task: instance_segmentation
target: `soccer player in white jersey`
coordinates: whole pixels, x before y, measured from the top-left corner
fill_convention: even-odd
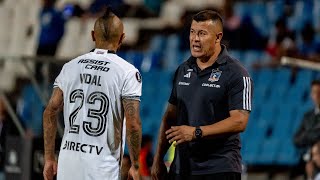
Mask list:
[[[45,164],[43,174],[45,180],[51,180],[56,173],[58,180],[115,180],[120,179],[120,170],[125,138],[128,144],[129,152],[132,165],[129,171],[129,177],[136,179],[140,179],[139,168],[139,155],[141,143],[141,125],[139,111],[139,107],[142,85],[140,73],[136,68],[115,54],[115,53],[120,46],[124,37],[123,29],[123,25],[120,19],[108,9],[105,14],[96,20],[92,33],[92,37],[95,42],[96,50],[78,57],[65,64],[55,81],[52,96],[44,112],[43,119],[44,132]],[[65,126],[64,135],[61,144],[58,161],[55,158],[55,140],[57,129],[57,116],[63,108]]]

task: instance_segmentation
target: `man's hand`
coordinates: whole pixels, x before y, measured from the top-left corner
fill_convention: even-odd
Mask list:
[[[44,167],[43,173],[44,179],[45,180],[53,180],[54,175],[58,174],[57,173],[57,161],[53,160],[46,160]]]
[[[167,179],[168,173],[167,169],[163,161],[154,161],[151,169],[151,174],[152,180],[163,180]]]
[[[166,132],[166,136],[169,141],[169,143],[176,141],[176,145],[186,142],[193,141],[191,140],[195,139],[194,133],[195,131],[195,127],[188,126],[184,125],[180,126],[173,126],[168,130]]]
[[[142,179],[140,177],[139,169],[135,168],[137,167],[131,166],[131,169],[130,167],[129,172],[128,179],[138,180]]]

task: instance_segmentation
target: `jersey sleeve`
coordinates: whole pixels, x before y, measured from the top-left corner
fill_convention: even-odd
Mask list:
[[[252,106],[253,84],[251,79],[247,73],[242,73],[244,74],[235,75],[235,77],[231,79],[228,90],[228,97],[229,111],[232,110],[246,110],[251,111],[252,107]]]
[[[124,81],[124,85],[122,91],[122,99],[131,99],[140,100],[142,88],[142,78],[140,72],[136,69],[131,71],[127,74],[127,75]]]
[[[170,96],[168,102],[173,105],[177,105],[177,88],[176,86],[177,82],[176,84],[177,79],[177,75],[179,70],[179,68],[178,68],[175,73],[174,76],[172,83],[172,88]]]
[[[53,88],[61,88],[59,89],[63,90],[64,84],[64,79],[66,78],[65,75],[65,66],[67,65],[64,65],[59,74],[56,78],[53,84]]]

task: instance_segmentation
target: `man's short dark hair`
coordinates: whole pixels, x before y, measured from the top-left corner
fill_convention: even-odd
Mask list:
[[[320,86],[320,80],[314,80],[311,82],[311,86],[318,85]]]
[[[219,21],[223,27],[223,22],[222,18],[218,12],[211,10],[204,10],[194,15],[192,19],[196,21],[196,22],[200,22],[204,21],[211,20],[214,22]]]

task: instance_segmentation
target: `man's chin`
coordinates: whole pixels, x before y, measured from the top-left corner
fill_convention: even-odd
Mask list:
[[[196,58],[202,57],[204,55],[202,53],[198,52],[191,52],[192,56]]]

